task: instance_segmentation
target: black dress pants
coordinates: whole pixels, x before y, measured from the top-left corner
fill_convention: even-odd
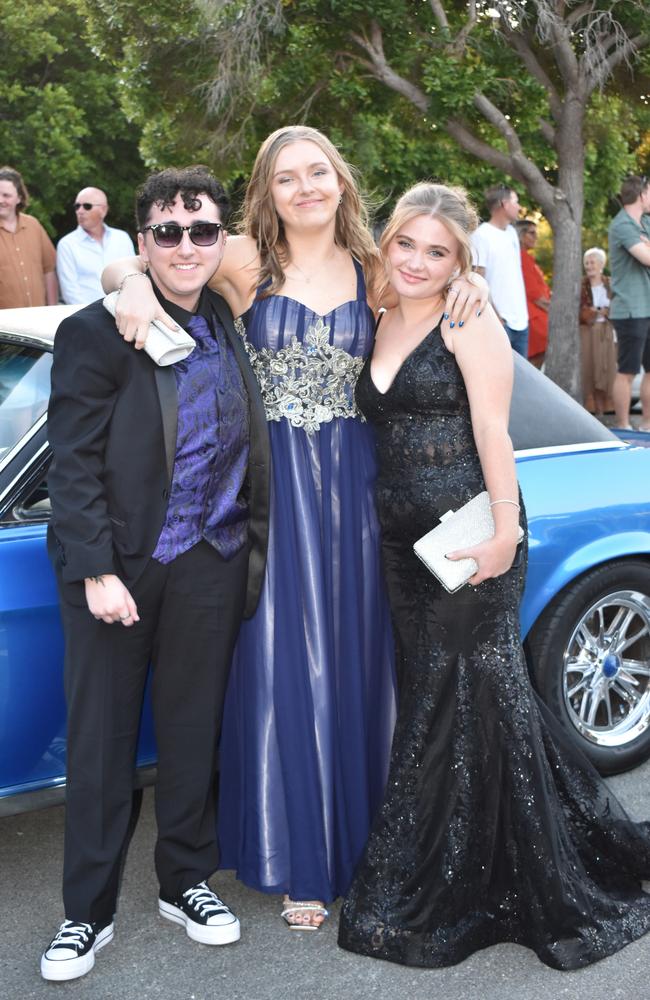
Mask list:
[[[78,921],[109,923],[116,909],[121,856],[128,830],[140,715],[149,661],[152,665],[152,703],[158,754],[155,801],[158,832],[154,861],[161,889],[173,898],[212,874],[219,864],[216,837],[216,762],[224,699],[232,653],[243,613],[247,578],[248,546],[227,562],[205,541],[165,566],[152,559],[132,591],[141,621],[130,627],[96,621],[88,609],[60,600],[66,644],[65,685],[68,710],[67,790],[63,891],[66,918]]]

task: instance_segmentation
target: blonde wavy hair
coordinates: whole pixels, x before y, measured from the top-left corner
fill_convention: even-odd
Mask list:
[[[305,140],[314,143],[331,163],[343,186],[342,200],[336,214],[335,243],[351,253],[362,265],[368,286],[375,282],[379,269],[379,255],[368,227],[368,209],[357,183],[354,170],[343,158],[332,142],[321,132],[311,127],[299,125],[280,128],[267,137],[257,155],[247,189],[241,215],[240,231],[254,239],[261,259],[261,265],[256,284],[260,286],[270,279],[270,285],[262,291],[261,296],[273,295],[281,289],[285,280],[284,269],[290,261],[290,253],[282,222],[274,208],[271,186],[276,160],[281,150],[294,142]]]
[[[441,222],[456,239],[459,245],[458,256],[458,271],[455,277],[466,277],[472,270],[472,252],[470,234],[476,229],[479,219],[476,211],[463,188],[447,186],[431,182],[421,182],[408,189],[399,199],[380,239],[380,249],[383,260],[387,261],[387,250],[392,240],[407,221],[418,216],[425,215]],[[383,281],[378,289],[380,302],[390,283],[384,270]]]

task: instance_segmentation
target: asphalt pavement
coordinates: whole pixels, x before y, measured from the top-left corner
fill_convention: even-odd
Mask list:
[[[336,947],[338,904],[325,927],[316,933],[291,932],[280,918],[280,898],[248,891],[229,873],[218,874],[212,882],[242,920],[242,939],[238,944],[212,948],[192,943],[182,928],[157,916],[157,888],[152,859],[155,829],[151,788],[146,790],[143,809],[127,860],[114,941],[98,954],[95,968],[83,979],[61,984],[46,983],[39,977],[40,954],[62,918],[60,897],[63,821],[63,806],[0,819],[0,1000],[199,1000],[394,1000],[583,1000],[646,1000],[650,975],[650,935],[604,961],[579,972],[562,973],[546,968],[529,950],[517,945],[500,945],[478,953],[458,966],[441,970],[411,969],[349,954]],[[650,763],[610,781],[634,818],[650,818]]]

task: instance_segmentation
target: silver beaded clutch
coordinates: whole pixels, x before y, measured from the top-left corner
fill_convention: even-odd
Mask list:
[[[494,535],[494,522],[490,505],[489,494],[485,491],[472,498],[462,507],[455,511],[450,510],[441,517],[438,525],[415,542],[413,546],[414,552],[449,593],[454,593],[467,583],[477,570],[476,560],[469,558],[453,561],[446,559],[446,554],[453,551],[467,548],[487,540]],[[524,531],[519,527],[519,543],[524,538]]]
[[[158,320],[154,320],[150,325],[144,346],[144,350],[158,366],[169,366],[188,357],[196,346],[195,340],[183,329],[173,330]],[[119,293],[115,291],[107,295],[102,302],[104,306],[114,318]]]

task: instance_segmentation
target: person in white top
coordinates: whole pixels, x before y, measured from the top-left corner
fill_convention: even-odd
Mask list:
[[[485,277],[488,282],[492,303],[503,324],[513,349],[524,357],[527,357],[528,342],[528,314],[525,289],[522,271],[519,240],[513,223],[517,220],[520,208],[517,193],[507,185],[500,184],[486,190],[484,196],[490,215],[490,222],[483,222],[472,235],[472,245],[474,256],[474,270]]]
[[[63,300],[69,304],[88,304],[103,296],[100,276],[105,266],[115,260],[135,253],[132,241],[125,231],[109,227],[104,221],[108,211],[108,202],[104,191],[94,187],[86,187],[78,193],[74,205],[78,225],[76,229],[62,238],[57,245],[57,272]]]

